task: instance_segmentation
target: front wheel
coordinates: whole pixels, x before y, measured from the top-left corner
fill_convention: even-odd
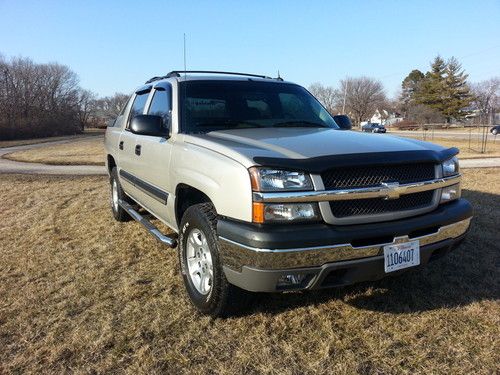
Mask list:
[[[130,199],[124,193],[118,178],[118,173],[116,166],[111,170],[110,181],[111,193],[110,200],[113,216],[117,221],[122,222],[130,221],[132,219],[128,213],[119,205],[119,200],[124,200],[130,203]]]
[[[216,234],[216,213],[212,203],[204,203],[194,205],[187,209],[181,220],[179,243],[179,258],[183,279],[189,299],[196,308],[204,314],[211,315],[215,317],[227,315],[231,307],[237,306],[236,301],[242,291],[238,288],[228,283],[223,271],[219,254],[218,240]]]
[[[498,130],[496,129],[494,129],[490,132],[492,132],[492,134],[496,136],[498,134]]]

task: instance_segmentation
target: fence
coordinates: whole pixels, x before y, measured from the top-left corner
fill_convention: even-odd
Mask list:
[[[474,125],[470,125],[463,127],[444,127],[443,124],[426,124],[422,125],[414,125],[411,129],[403,130],[396,128],[389,128],[390,132],[423,140],[432,142],[436,140],[440,140],[447,139],[451,141],[456,140],[467,141],[468,150],[475,153],[485,154],[493,147],[500,143],[500,138],[497,142],[498,135],[491,134],[492,125],[486,125],[480,124]]]

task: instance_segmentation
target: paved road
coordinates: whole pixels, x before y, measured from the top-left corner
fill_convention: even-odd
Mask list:
[[[50,165],[38,163],[19,162],[10,160],[3,158],[3,155],[14,152],[19,151],[67,143],[89,138],[93,138],[96,136],[91,136],[87,137],[68,137],[68,139],[50,142],[35,144],[0,148],[0,173],[40,174],[63,175],[101,175],[106,174],[105,166],[77,165]]]
[[[479,168],[496,167],[500,167],[500,158],[483,158],[479,159],[461,159],[460,162],[460,168]]]
[[[475,127],[469,135],[469,131],[451,132],[434,130],[434,138],[446,139],[467,140],[471,137],[471,140],[479,140],[483,138],[483,134],[478,132]],[[423,139],[423,131],[397,131],[389,130],[387,134],[414,138]],[[500,135],[495,136],[490,133],[488,128],[488,134],[487,136],[488,142],[493,142],[493,140],[500,143]],[[432,142],[432,137],[433,135],[431,130],[426,132],[426,140]]]
[[[37,144],[0,148],[0,173],[42,174],[61,175],[105,175],[106,171],[104,166],[76,165],[51,165],[35,163],[12,161],[1,157],[5,154],[21,150],[34,149],[42,147],[74,142],[76,138],[72,137],[68,139]],[[500,158],[482,158],[480,159],[461,159],[460,164],[461,168],[473,168],[500,167]],[[79,137],[78,140],[85,139],[89,137]]]

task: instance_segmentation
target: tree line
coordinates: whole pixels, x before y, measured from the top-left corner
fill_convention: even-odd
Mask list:
[[[129,96],[122,94],[116,94],[110,97],[99,98],[93,93],[80,87],[78,75],[67,66],[56,63],[38,64],[27,58],[13,58],[8,60],[0,55],[0,139],[4,140],[74,134],[82,132],[85,127],[94,126],[104,126],[107,120],[116,117]]]
[[[424,73],[417,69],[412,70],[402,82],[401,91],[395,100],[389,100],[385,93],[383,85],[380,81],[369,77],[346,78],[340,81],[338,87],[325,86],[320,83],[315,83],[309,87],[309,91],[318,98],[331,114],[349,114],[356,125],[367,120],[378,110],[383,119],[390,113],[398,113],[408,121],[419,123],[440,123],[461,122],[474,113],[481,123],[488,122],[494,112],[500,110],[500,78],[494,78],[471,85],[467,80],[468,76],[457,59],[452,57],[446,61],[438,55],[431,63],[429,71]]]

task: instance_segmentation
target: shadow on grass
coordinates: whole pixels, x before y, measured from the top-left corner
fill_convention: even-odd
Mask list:
[[[236,316],[243,316],[258,312],[275,313],[299,307],[326,303],[332,300],[340,300],[357,308],[397,314],[412,313],[444,308],[456,307],[483,300],[496,300],[500,298],[500,196],[472,191],[464,191],[463,195],[473,204],[475,215],[467,238],[461,245],[446,256],[420,268],[414,269],[395,277],[389,277],[378,281],[361,283],[356,285],[341,288],[279,294],[257,294],[252,300],[251,307],[236,312]]]

